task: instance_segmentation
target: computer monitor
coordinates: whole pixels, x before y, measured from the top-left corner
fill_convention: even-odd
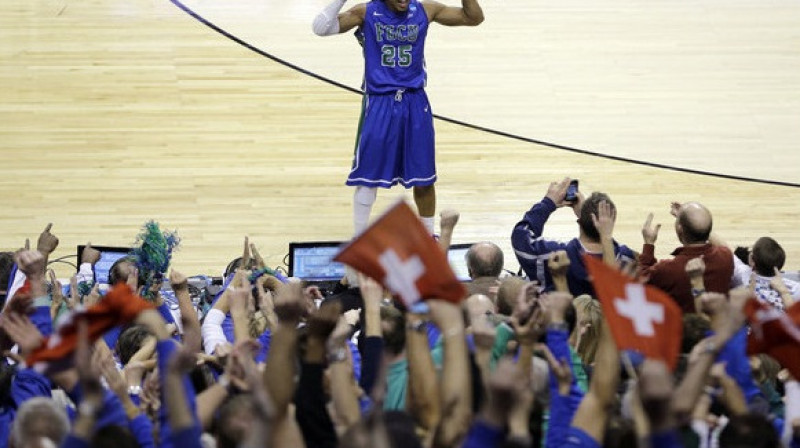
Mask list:
[[[296,277],[303,280],[315,282],[326,281],[337,281],[345,276],[345,264],[331,261],[345,242],[339,241],[323,241],[321,242],[292,242],[289,246],[289,259],[288,268],[290,277]]]
[[[95,283],[107,285],[109,280],[109,273],[112,266],[119,259],[129,255],[132,248],[107,246],[97,246],[91,245],[92,248],[100,251],[100,259],[94,266]],[[82,255],[85,245],[79,245],[77,248],[78,260],[82,260]]]
[[[447,257],[450,265],[459,281],[466,282],[471,281],[468,270],[466,258],[466,255],[469,249],[473,244],[471,243],[467,243],[463,244],[451,244],[448,250]]]

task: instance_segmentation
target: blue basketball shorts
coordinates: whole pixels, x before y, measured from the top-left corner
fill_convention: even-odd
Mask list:
[[[390,94],[372,95],[364,94],[362,112],[352,167],[346,185],[388,188],[399,183],[405,187],[434,185],[436,178],[433,117],[427,96],[423,89],[411,89]]]

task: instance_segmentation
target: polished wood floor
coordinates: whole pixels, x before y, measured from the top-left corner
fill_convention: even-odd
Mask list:
[[[271,61],[212,31],[166,0],[6,0],[0,6],[0,249],[15,249],[51,221],[62,242],[57,255],[69,255],[83,242],[111,245],[131,245],[141,224],[152,218],[184,237],[174,265],[185,272],[217,274],[239,253],[242,237],[249,234],[272,266],[281,265],[290,241],[347,239],[351,231],[351,190],[342,184],[348,170],[360,104],[358,96]],[[650,210],[664,226],[656,252],[665,257],[677,243],[668,212],[669,201],[700,200],[714,212],[716,231],[733,244],[749,244],[761,235],[773,235],[788,251],[789,267],[800,268],[800,237],[797,233],[799,188],[684,173],[568,152],[437,121],[439,208],[454,207],[462,213],[455,241],[492,240],[506,249],[508,268],[517,268],[508,243],[511,228],[533,201],[540,199],[550,181],[568,175],[581,179],[582,189],[607,191],[618,205],[617,239],[637,248],[641,243],[639,228]],[[690,151],[675,156],[710,171],[732,174],[730,166],[748,166],[758,177],[793,183],[798,182],[798,150],[783,144],[761,146],[750,128],[728,129],[720,135],[718,120],[705,129],[701,121],[725,102],[704,111],[702,103],[710,98],[744,98],[742,91],[717,91],[676,121],[693,124],[694,133],[682,140]],[[430,85],[434,106],[440,113],[502,130],[502,121],[520,123],[532,108],[538,118],[548,116],[548,104],[481,104],[480,85],[537,83],[534,68],[556,64],[545,57],[559,52],[555,48],[524,66],[517,60],[492,59],[484,62],[508,76],[499,80],[490,73],[468,79],[441,48],[430,54],[447,69],[435,69],[456,91],[433,95],[441,85]],[[761,115],[733,117],[733,124],[762,119],[759,136],[783,142],[796,136],[800,108],[795,93],[781,98],[785,83],[797,83],[794,62],[772,68],[777,72],[758,82],[752,71],[743,87],[755,92],[773,85],[773,95],[749,111],[776,113],[774,123]],[[570,110],[553,103],[553,116],[537,123],[553,123],[553,128],[522,129],[521,136],[548,138],[570,133],[575,139],[556,143],[588,142],[588,150],[613,144],[587,138],[610,135],[607,122],[592,122],[588,113],[568,127]],[[736,15],[721,22],[740,24],[748,37],[766,29],[763,23],[738,23],[743,10],[756,17],[789,17],[793,11],[782,1],[760,2],[734,1]],[[576,233],[573,217],[564,209],[553,216],[545,234],[566,240]],[[234,28],[238,3],[198,0],[193,7],[207,6],[206,17],[229,6],[218,22]],[[283,3],[308,33],[308,22],[321,4],[307,0]],[[275,46],[279,57],[318,52],[289,35]],[[649,154],[644,131],[635,145],[638,160],[662,162],[663,145]],[[240,30],[255,29],[260,21],[278,23],[280,14],[240,18]],[[482,30],[438,30],[430,43],[470,33],[473,43]],[[740,56],[764,60],[764,43],[738,47]],[[342,36],[323,41],[323,50],[345,46],[357,56],[356,45]],[[796,23],[786,19],[784,25],[794,32],[794,51],[772,56],[793,62],[798,55]],[[635,45],[622,42],[612,51],[619,60],[640,54]],[[405,191],[395,189],[380,193],[376,213]],[[579,18],[583,1],[577,0],[554,14]],[[755,147],[752,152],[716,150],[706,142]],[[601,24],[613,36],[615,16],[628,22],[633,18],[620,12]],[[641,101],[644,91],[637,91],[637,100],[620,99],[619,111]],[[622,141],[631,139],[642,119],[633,120]],[[695,58],[705,57],[702,44],[690,50]],[[264,35],[247,40],[264,49]],[[554,83],[550,98],[562,98],[558,84]],[[610,108],[617,94],[605,96],[598,94]],[[676,10],[654,9],[675,20]],[[579,44],[563,35],[566,50]],[[506,23],[510,31],[521,29],[525,23]],[[485,31],[495,39],[498,22]],[[502,2],[484,0],[489,10]],[[714,2],[723,11],[727,2]],[[585,5],[586,14],[598,11]],[[497,122],[481,121],[491,115]],[[773,37],[782,31],[770,28]]]

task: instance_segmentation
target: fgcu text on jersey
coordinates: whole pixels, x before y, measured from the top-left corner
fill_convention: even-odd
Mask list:
[[[366,93],[371,94],[395,93],[397,89],[416,89],[425,87],[426,77],[424,58],[424,46],[428,25],[428,19],[422,4],[415,0],[410,1],[407,11],[398,13],[393,11],[381,0],[373,0],[368,3],[364,22],[362,26],[365,64]]]

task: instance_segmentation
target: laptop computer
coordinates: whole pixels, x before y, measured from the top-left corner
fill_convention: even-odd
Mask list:
[[[345,265],[331,260],[346,242],[340,241],[316,241],[314,242],[293,242],[289,243],[288,272],[289,276],[299,278],[309,283],[314,284],[327,291],[331,291],[345,275]]]
[[[101,252],[100,260],[94,265],[95,282],[102,285],[108,285],[109,273],[112,266],[119,259],[129,255],[131,248],[125,247],[103,246],[97,246],[93,245],[91,247]],[[77,252],[78,260],[82,260],[82,255],[85,245],[77,245]]]
[[[458,280],[462,282],[467,282],[471,281],[468,270],[466,258],[466,254],[473,243],[465,243],[461,244],[450,244],[447,255],[448,261]]]

